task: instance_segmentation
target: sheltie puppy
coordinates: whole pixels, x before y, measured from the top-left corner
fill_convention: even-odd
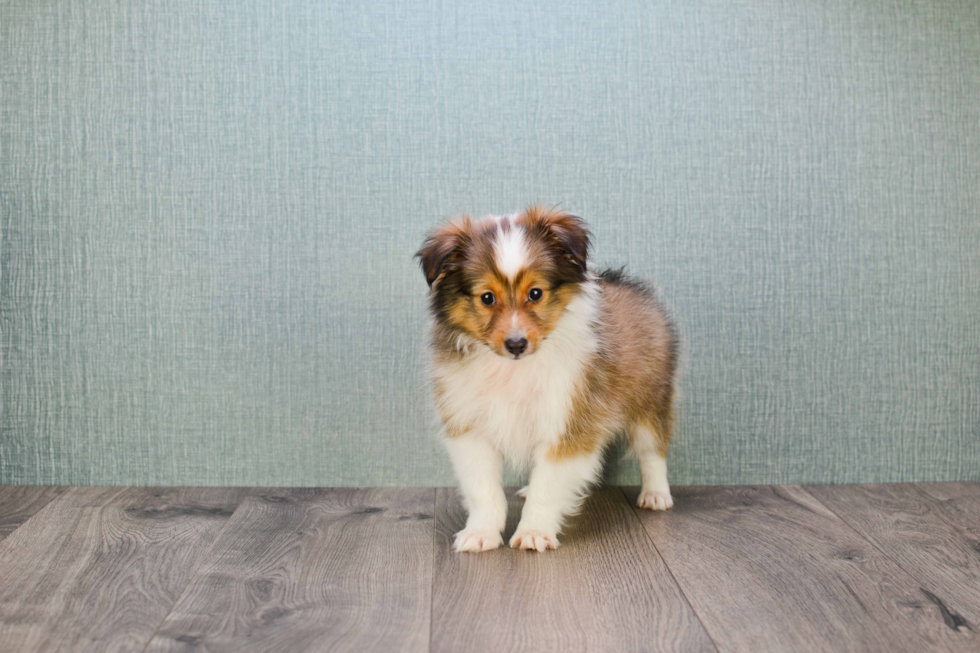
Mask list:
[[[540,551],[556,548],[563,520],[578,510],[590,486],[600,478],[604,450],[620,434],[625,434],[639,461],[643,481],[638,506],[663,511],[674,505],[667,480],[666,455],[672,432],[677,340],[672,324],[650,288],[615,271],[593,273],[589,262],[590,233],[580,217],[534,207],[513,215],[454,219],[430,234],[417,255],[428,284],[431,316],[431,378],[435,402],[444,426],[444,441],[457,476],[468,520],[453,542],[456,551],[487,551],[501,546],[507,506],[502,480],[503,460],[531,472],[520,522],[509,543],[511,547]]]

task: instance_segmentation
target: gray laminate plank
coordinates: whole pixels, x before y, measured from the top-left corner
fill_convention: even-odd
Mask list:
[[[450,549],[454,534],[465,524],[465,514],[453,489],[440,489],[437,494],[436,553],[433,586],[432,652],[469,651],[715,651],[713,645],[617,487],[596,491],[586,503],[582,514],[572,519],[558,550],[539,553],[504,548],[490,552],[457,554]],[[523,501],[510,492],[507,538],[515,528]]]
[[[955,500],[959,499],[971,502],[975,505],[980,502],[980,482],[972,481],[960,481],[958,482],[934,482],[914,483],[915,487],[923,491],[940,500]]]
[[[244,501],[188,587],[146,650],[151,651],[416,651],[428,651],[431,590],[434,494],[433,489],[347,489],[274,490]]]
[[[209,489],[69,488],[0,544],[0,639],[3,651],[140,651],[170,609],[244,494],[242,490],[214,488]]]
[[[939,607],[925,600],[918,582],[806,492],[796,486],[764,487],[680,487],[674,489],[675,508],[662,514],[636,509],[668,566],[721,652],[800,651],[912,652],[949,650],[976,651],[978,642],[973,631],[949,628]],[[627,493],[631,500],[637,495],[635,489]]]
[[[915,488],[938,502],[937,514],[948,522],[967,532],[980,543],[980,483],[974,482],[945,482],[941,483],[916,483]]]
[[[0,540],[4,539],[57,496],[64,491],[65,487],[47,486],[5,486],[0,488]]]
[[[856,531],[892,558],[921,583],[920,593],[922,600],[932,602],[944,615],[949,626],[961,630],[977,629],[980,624],[980,542],[957,524],[953,514],[941,514],[950,511],[949,507],[910,484],[811,486],[806,489]],[[973,522],[974,526],[980,527],[980,522]],[[969,525],[965,522],[961,525],[968,529]]]

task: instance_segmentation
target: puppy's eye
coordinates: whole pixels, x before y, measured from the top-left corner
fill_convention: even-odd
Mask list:
[[[528,297],[530,301],[535,303],[541,300],[543,296],[543,291],[539,288],[532,288],[529,292]]]
[[[479,297],[484,306],[489,307],[495,305],[495,298],[492,292],[486,292]]]

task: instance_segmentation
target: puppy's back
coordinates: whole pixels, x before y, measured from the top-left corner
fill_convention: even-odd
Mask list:
[[[670,403],[678,355],[678,342],[674,326],[652,288],[643,282],[631,278],[619,271],[613,270],[601,273],[599,280],[601,291],[601,336],[604,356],[615,371],[617,391],[633,397],[629,398],[643,405]]]

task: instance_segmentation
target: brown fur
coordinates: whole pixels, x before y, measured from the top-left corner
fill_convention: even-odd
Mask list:
[[[637,426],[645,427],[657,437],[655,445],[659,454],[666,457],[673,428],[673,395],[677,345],[672,326],[650,290],[638,283],[626,280],[619,273],[607,273],[600,281],[601,340],[604,346],[588,370],[584,383],[573,400],[573,413],[562,442],[548,452],[553,459],[560,459],[590,453],[605,445],[610,436],[604,429],[611,422],[619,422],[630,440],[637,436]]]
[[[589,234],[580,218],[532,206],[513,220],[528,233],[528,266],[511,282],[497,270],[494,249],[495,230],[506,232],[513,226],[510,222],[472,221],[468,216],[452,221],[431,234],[417,255],[431,289],[431,310],[435,318],[432,348],[444,362],[461,356],[457,344],[461,335],[485,344],[502,356],[509,356],[504,347],[514,315],[529,344],[525,356],[531,355],[556,326],[569,302],[582,290],[580,284],[587,280],[586,264],[589,246]],[[614,435],[609,426],[625,431],[632,442],[641,426],[655,435],[657,452],[665,457],[673,428],[673,388],[677,357],[677,341],[672,325],[650,289],[614,271],[600,274],[599,325],[600,350],[591,362],[573,401],[573,411],[561,442],[547,452],[555,459],[579,456],[605,446]],[[448,437],[455,437],[469,430],[469,425],[453,423],[451,416],[443,414]],[[495,306],[485,307],[479,299],[484,292],[492,292],[497,299]],[[545,295],[539,303],[527,301],[528,292],[537,286]],[[436,404],[440,404],[441,389],[436,386]]]
[[[430,309],[434,319],[432,338],[434,396],[445,426],[446,441],[470,517],[453,544],[457,551],[485,551],[501,546],[507,506],[500,477],[503,458],[519,466],[533,463],[525,507],[510,546],[541,551],[558,546],[557,536],[564,518],[576,512],[587,489],[601,474],[602,451],[618,433],[626,433],[639,461],[642,480],[637,506],[662,511],[672,506],[665,460],[673,426],[673,390],[678,346],[672,325],[650,289],[618,272],[591,273],[588,269],[589,231],[577,216],[532,207],[518,215],[472,220],[463,217],[439,228],[426,240],[418,255],[430,289]]]
[[[515,222],[528,233],[529,260],[527,268],[511,282],[497,270],[494,249],[497,224],[493,222],[475,222],[466,216],[448,223],[431,234],[417,254],[428,282],[433,289],[430,306],[438,322],[435,335],[436,350],[453,349],[453,339],[462,332],[482,342],[501,355],[508,355],[503,344],[512,329],[512,317],[516,315],[518,328],[527,335],[528,347],[524,355],[531,355],[553,329],[568,303],[577,292],[576,285],[584,279],[589,236],[581,220],[573,216],[532,207],[516,218]],[[535,304],[528,300],[528,293],[533,287],[543,290],[543,298]],[[497,300],[493,307],[484,306],[479,299],[486,292],[492,292]],[[500,231],[506,233],[512,226],[509,220],[500,224]]]

